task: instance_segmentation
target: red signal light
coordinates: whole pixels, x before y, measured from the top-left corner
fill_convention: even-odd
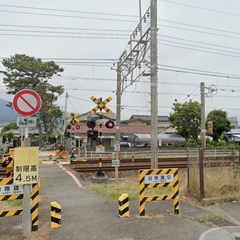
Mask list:
[[[108,121],[107,121],[105,125],[106,127],[111,129],[112,128],[115,126],[114,122],[110,120]]]
[[[80,126],[78,125],[76,125],[76,129],[79,130],[80,128]]]
[[[94,130],[88,130],[87,133],[88,138],[97,139],[98,137],[98,131]]]

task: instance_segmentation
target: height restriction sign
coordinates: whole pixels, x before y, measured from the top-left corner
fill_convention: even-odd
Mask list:
[[[42,101],[40,96],[34,91],[29,89],[25,89],[20,91],[14,96],[12,104],[15,111],[19,114],[23,116],[31,116],[36,114],[41,109]]]
[[[15,148],[14,153],[14,184],[20,185],[23,184],[29,184],[38,183],[38,158],[39,160],[38,153],[38,148],[36,147],[24,147],[22,148]]]

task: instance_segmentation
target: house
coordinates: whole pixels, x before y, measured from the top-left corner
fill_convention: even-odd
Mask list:
[[[237,129],[238,127],[238,122],[237,117],[229,117],[228,120],[229,118],[231,128],[233,129]]]
[[[132,115],[129,120],[121,121],[121,124],[134,125],[140,126],[141,125],[150,125],[151,123],[151,116],[149,115]],[[170,124],[168,120],[168,116],[158,116],[158,132],[160,133],[167,130],[169,128]]]
[[[95,140],[87,138],[87,132],[89,129],[87,125],[87,121],[96,120],[96,125],[93,129],[99,132],[102,131],[102,145],[106,147],[114,147],[116,140],[116,125],[112,128],[106,128],[105,123],[109,120],[113,120],[114,122],[116,118],[115,114],[103,114],[102,119],[102,126],[101,130],[99,125],[100,119],[99,120],[100,114],[96,113],[92,115],[87,113],[79,116],[80,123],[74,124],[74,137],[81,143],[86,141],[88,146],[93,146],[97,144]],[[121,121],[120,128],[120,143],[125,143],[126,146],[135,146],[139,144],[144,144],[149,145],[151,140],[151,116],[143,115],[132,115],[129,120]],[[158,116],[158,124],[159,142],[162,144],[181,144],[185,143],[185,139],[178,135],[173,133],[176,131],[170,131],[173,129],[169,129],[169,124],[167,116]],[[72,147],[71,146],[71,136],[68,140],[68,148]],[[70,122],[68,131],[71,133],[72,129]],[[76,145],[78,146],[78,141]]]
[[[240,146],[240,128],[236,129],[231,129],[231,131],[224,133],[228,138],[230,143],[238,143]]]

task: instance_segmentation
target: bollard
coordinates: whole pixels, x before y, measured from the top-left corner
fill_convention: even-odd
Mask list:
[[[128,194],[122,194],[119,198],[119,208],[118,206],[119,212],[119,216],[120,218],[129,217],[130,213],[129,215],[129,199]]]
[[[57,228],[61,226],[61,206],[56,202],[51,202],[51,228]]]
[[[47,160],[52,161],[52,155],[49,155],[49,159]]]

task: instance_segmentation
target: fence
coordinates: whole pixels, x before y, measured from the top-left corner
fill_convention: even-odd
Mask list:
[[[229,192],[239,191],[240,187],[238,187],[240,182],[239,149],[225,149],[221,150],[211,149],[198,149],[198,152],[189,150],[188,155],[188,194],[198,200],[205,198],[216,198],[221,197]]]
[[[197,148],[182,148],[174,149],[168,148],[170,149],[159,149],[158,153],[158,157],[159,159],[163,158],[163,159],[176,157],[177,158],[188,158],[190,159],[199,158],[199,149]],[[144,158],[151,157],[151,153],[150,149],[147,151],[142,150],[137,148],[129,148],[125,151],[121,151],[120,154],[120,159],[122,159],[126,158],[131,159],[134,154],[135,159],[136,158]],[[219,157],[227,157],[231,154],[232,150],[230,149],[218,150],[220,149],[207,149],[205,152],[205,156],[208,157],[214,158]],[[95,158],[99,158],[99,154],[94,151],[87,151],[86,155],[87,159]],[[111,159],[113,154],[114,153],[118,153],[113,151],[109,152],[105,151],[102,155],[103,160],[104,159]],[[236,156],[236,157],[240,158],[239,151],[237,151]],[[84,155],[81,152],[82,156]]]

